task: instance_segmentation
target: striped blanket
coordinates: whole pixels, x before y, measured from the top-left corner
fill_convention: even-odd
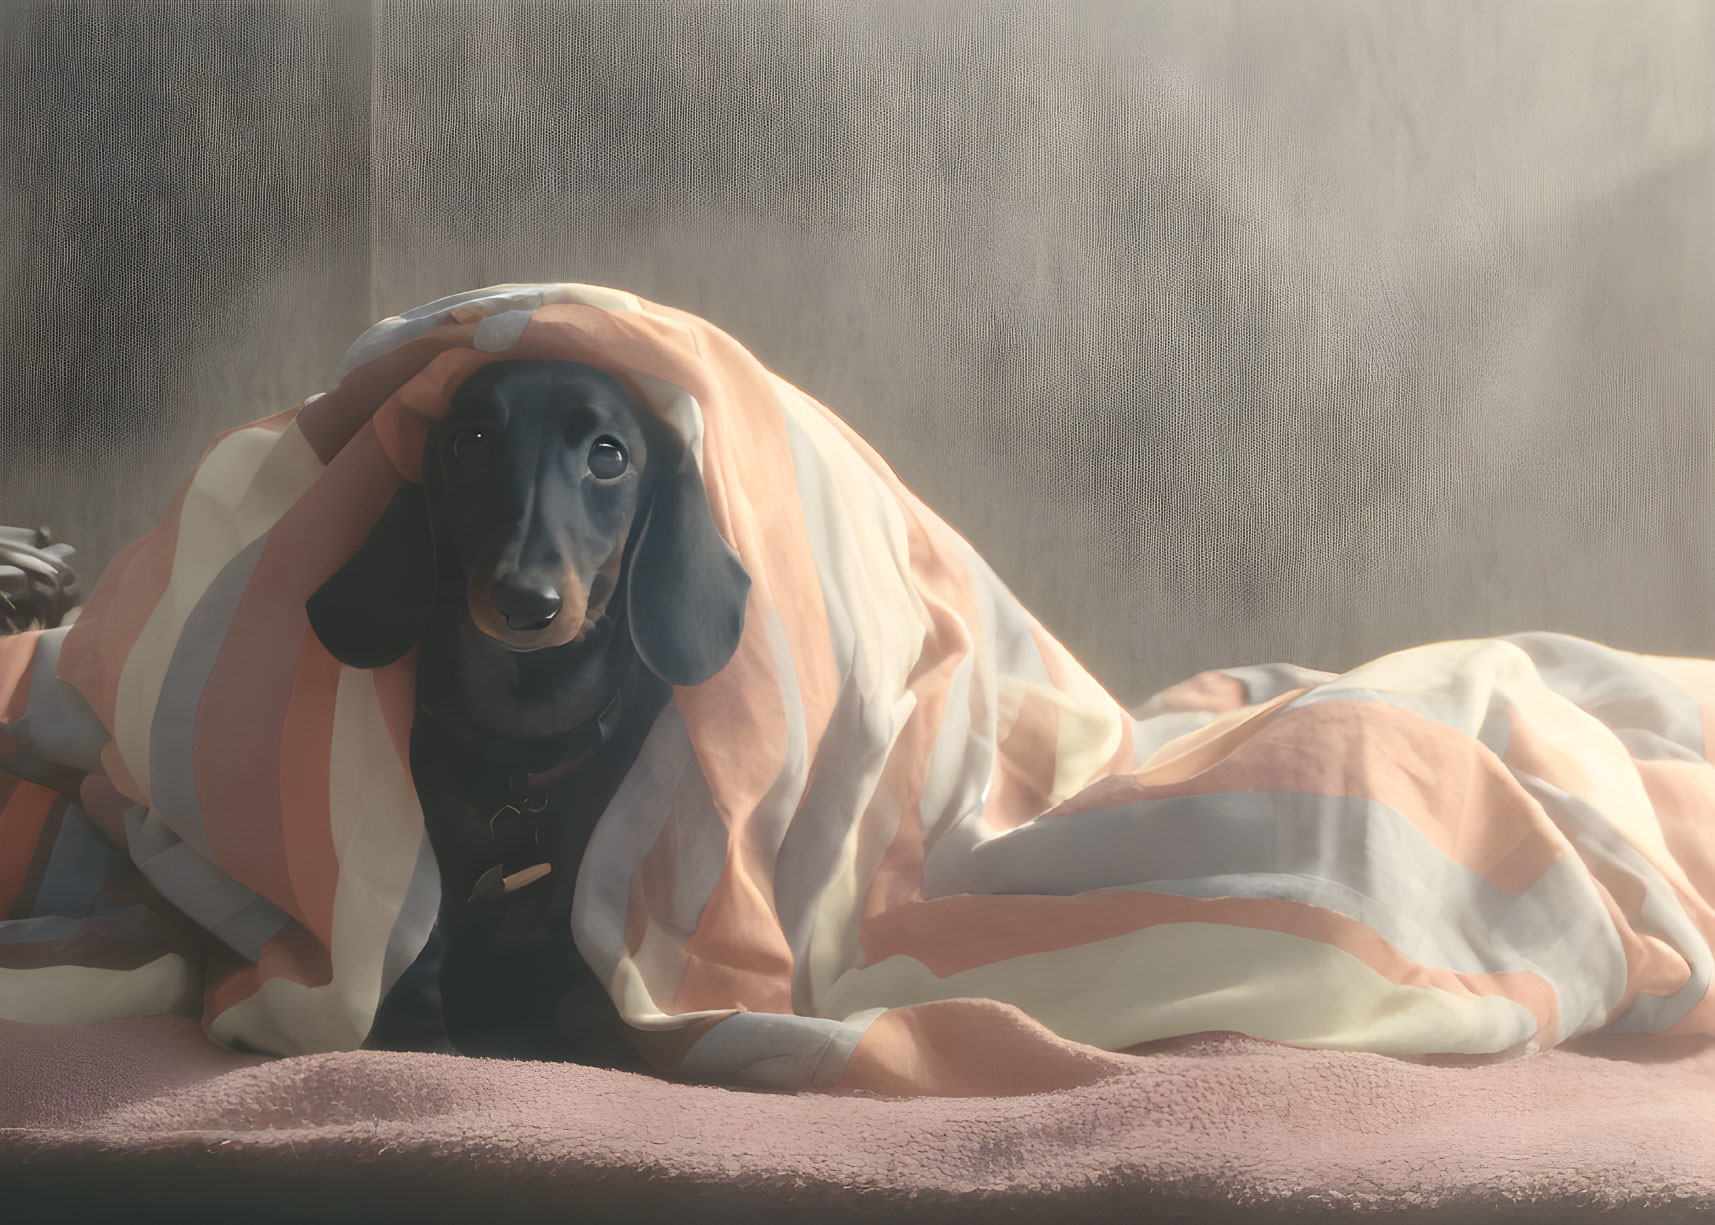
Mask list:
[[[423,437],[466,375],[500,358],[563,358],[602,366],[682,434],[699,465],[715,523],[752,578],[741,642],[713,678],[675,691],[593,834],[578,880],[571,932],[645,1054],[665,1073],[774,1087],[969,1094],[1053,1086],[1066,1040],[1112,1050],[1200,1030],[1408,1057],[1515,1058],[1593,1031],[1710,1034],[1715,886],[1715,663],[1628,653],[1562,634],[1531,633],[1413,647],[1339,675],[1283,664],[1206,671],[1127,711],[1037,622],[965,540],[927,508],[844,422],[703,319],[608,288],[562,284],[490,287],[384,320],[359,339],[327,393],[215,439],[157,527],[112,563],[73,626],[0,638],[0,1019],[65,1025],[168,1010],[194,1014],[221,1045],[284,1055],[358,1047],[384,994],[423,946],[438,907],[438,877],[408,767],[414,657],[371,671],[341,666],[307,626],[304,600],[358,547],[401,481],[419,481]]]

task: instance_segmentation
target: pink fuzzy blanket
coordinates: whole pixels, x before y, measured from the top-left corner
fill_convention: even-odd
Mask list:
[[[1105,1053],[1045,1035],[1055,1078],[1077,1068],[1078,1088],[981,1099],[742,1091],[575,1066],[356,1051],[271,1060],[219,1051],[189,1018],[156,1016],[67,1029],[0,1023],[0,1198],[7,1220],[227,1219],[238,1201],[247,1220],[395,1219],[465,1221],[923,1221],[1266,1221],[1374,1218],[1445,1222],[1691,1221],[1715,1215],[1715,1047],[1703,1039],[1589,1038],[1531,1057],[1484,1067],[1424,1066],[1366,1053],[1304,1050],[1225,1034],[1165,1041],[1143,1056]]]

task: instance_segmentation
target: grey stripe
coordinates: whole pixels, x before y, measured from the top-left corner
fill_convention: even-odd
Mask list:
[[[631,881],[672,815],[675,795],[691,770],[700,775],[685,722],[675,702],[666,702],[638,755],[591,834],[574,890],[571,924],[576,947],[602,982],[610,982],[626,947],[624,931]]]
[[[25,715],[11,727],[29,756],[88,774],[101,770],[100,753],[110,739],[108,731],[80,694],[56,675],[65,636],[71,631],[68,625],[43,632],[37,640]]]
[[[719,1021],[692,1046],[678,1072],[689,1078],[729,1080],[760,1086],[785,1088],[826,1087],[838,1078],[870,1022],[886,1010],[874,1008],[845,1021],[779,1014],[739,1013]]]
[[[80,806],[72,803],[65,811],[33,908],[37,913],[79,917],[88,915],[103,884],[129,871],[129,861],[123,850],[104,834]]]
[[[44,943],[51,941],[101,940],[115,925],[133,928],[154,929],[162,938],[162,951],[169,951],[184,944],[184,936],[159,915],[140,902],[124,901],[99,905],[87,916],[42,915],[21,919],[0,921],[0,944]]]
[[[234,616],[269,537],[266,532],[228,562],[201,597],[179,633],[151,721],[150,742],[150,797],[154,812],[206,859],[213,858],[203,825],[194,780],[196,724],[199,704]]]
[[[15,753],[0,761],[0,772],[7,773],[21,779],[47,787],[67,795],[77,795],[85,774],[69,767],[51,763],[20,753]]]
[[[383,959],[380,998],[384,998],[425,947],[438,914],[441,898],[440,876],[430,840],[425,832],[421,840],[417,858],[401,909],[393,925]]]
[[[349,348],[336,371],[334,382],[335,387],[353,370],[390,351],[429,333],[442,324],[453,307],[497,295],[494,287],[460,293],[439,299],[377,322],[367,329]]]
[[[500,352],[511,348],[520,340],[533,316],[533,311],[517,309],[499,312],[486,317],[478,323],[472,342],[479,351]]]
[[[188,843],[154,813],[138,805],[127,812],[125,822],[127,841],[134,863],[155,888],[186,915],[253,962],[258,957],[261,945],[284,925],[287,915],[255,892],[235,882]]]
[[[0,921],[0,944],[32,943],[75,940],[87,934],[88,917],[51,914]]]
[[[1636,655],[1564,633],[1526,632],[1504,637],[1530,656],[1545,684],[1617,732],[1626,729],[1649,734],[1627,740],[1627,748],[1637,759],[1680,758],[1688,751],[1694,760],[1705,760],[1701,710],[1697,699],[1637,659]],[[1678,751],[1653,748],[1664,740]]]
[[[335,386],[354,369],[432,331],[447,321],[451,311],[455,306],[491,299],[520,299],[519,310],[532,311],[538,304],[530,299],[536,296],[550,295],[563,283],[557,282],[496,285],[447,296],[379,321],[366,330],[347,351],[335,375]]]
[[[260,896],[254,896],[252,901],[229,917],[210,928],[211,933],[248,960],[254,962],[259,960],[262,947],[284,927],[289,917],[281,909]]]

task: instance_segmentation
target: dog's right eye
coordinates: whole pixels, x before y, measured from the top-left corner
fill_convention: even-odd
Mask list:
[[[453,458],[460,466],[471,467],[487,462],[492,453],[494,440],[491,435],[481,430],[473,429],[466,429],[455,434],[450,441],[450,451]]]

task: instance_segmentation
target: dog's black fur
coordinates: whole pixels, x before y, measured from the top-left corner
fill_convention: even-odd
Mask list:
[[[455,391],[446,417],[431,429],[425,447],[422,485],[403,484],[360,550],[307,602],[311,625],[332,655],[352,667],[379,667],[418,647],[410,765],[441,875],[443,902],[428,947],[384,1000],[368,1045],[638,1066],[609,998],[574,946],[569,923],[573,890],[591,830],[635,759],[672,686],[700,684],[728,661],[741,633],[750,576],[713,524],[698,466],[674,431],[634,403],[618,380],[598,368],[569,362],[509,359],[484,366]],[[529,883],[500,880],[545,862],[551,872]]]

